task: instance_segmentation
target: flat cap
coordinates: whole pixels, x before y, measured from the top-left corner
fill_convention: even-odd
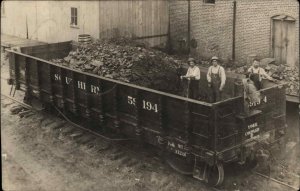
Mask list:
[[[213,56],[211,59],[211,61],[216,60],[218,61],[220,59],[216,56]]]
[[[194,58],[190,58],[189,57],[188,62],[195,62],[195,59]]]

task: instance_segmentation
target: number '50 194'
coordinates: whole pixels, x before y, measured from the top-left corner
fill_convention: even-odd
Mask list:
[[[158,108],[157,104],[154,104],[148,101],[143,100],[142,103],[142,108],[146,110],[157,112],[158,112]],[[129,96],[128,97],[128,103],[129,105],[133,105],[136,106],[136,98]]]

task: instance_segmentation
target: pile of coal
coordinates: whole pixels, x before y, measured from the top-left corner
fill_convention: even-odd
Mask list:
[[[287,86],[286,93],[290,95],[294,95],[296,96],[300,95],[299,86],[299,69],[297,68],[289,67],[285,67],[282,73],[282,77],[283,75],[284,77],[283,81],[287,83]]]
[[[270,65],[266,66],[266,70],[267,70],[269,75],[275,79],[279,80],[287,84],[286,90],[286,94],[291,95],[298,96],[299,94],[299,69],[295,67],[291,67],[286,65],[282,65],[268,64]]]
[[[77,70],[91,73],[108,78],[114,79],[125,82],[166,92],[172,93],[176,92],[178,88],[176,82],[178,79],[178,75],[175,70],[179,67],[179,61],[168,55],[160,51],[154,49],[148,48],[144,45],[140,43],[126,39],[122,39],[101,40],[97,40],[89,44],[79,44],[76,50],[70,52],[69,55],[62,59],[52,59],[51,61],[58,64]]]

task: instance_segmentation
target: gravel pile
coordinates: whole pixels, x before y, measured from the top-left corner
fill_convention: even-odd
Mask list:
[[[173,93],[177,91],[176,81],[178,78],[176,71],[179,65],[178,61],[166,54],[160,51],[148,48],[147,48],[142,44],[131,41],[127,39],[111,39],[109,40],[98,40],[87,45],[83,44],[79,44],[77,50],[70,52],[68,56],[62,59],[52,59],[51,61],[55,63],[81,71],[92,73],[97,75],[122,81],[162,91]]]

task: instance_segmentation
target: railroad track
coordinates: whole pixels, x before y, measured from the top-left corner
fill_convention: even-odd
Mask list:
[[[152,155],[152,161],[159,162],[159,157],[153,153],[149,154],[149,149],[145,153],[141,147],[137,147],[135,143],[130,143],[130,140],[126,139],[118,139],[113,141],[109,140],[101,134],[94,132],[87,128],[80,125],[76,124],[71,121],[58,110],[58,114],[65,118],[60,120],[48,118],[47,114],[40,120],[40,124],[42,128],[49,128],[58,133],[59,134],[58,138],[62,140],[68,137],[86,148],[87,153],[92,155],[110,150],[109,159],[121,162],[120,163],[120,166],[126,166],[130,167],[135,166],[142,166],[144,163],[139,161],[145,161],[149,159],[145,155]],[[13,97],[1,93],[1,100],[8,99],[12,102],[10,102],[3,104],[4,107],[11,106],[10,110],[14,115],[18,115],[23,118],[27,118],[35,115],[39,112],[44,112],[39,109],[35,109],[35,108],[18,100]],[[268,180],[289,188],[297,190],[300,189],[286,183],[276,179],[270,177],[266,175],[255,171],[251,171],[252,174],[265,178]],[[220,191],[220,188],[210,188],[216,191]],[[136,156],[133,158],[129,156]]]

